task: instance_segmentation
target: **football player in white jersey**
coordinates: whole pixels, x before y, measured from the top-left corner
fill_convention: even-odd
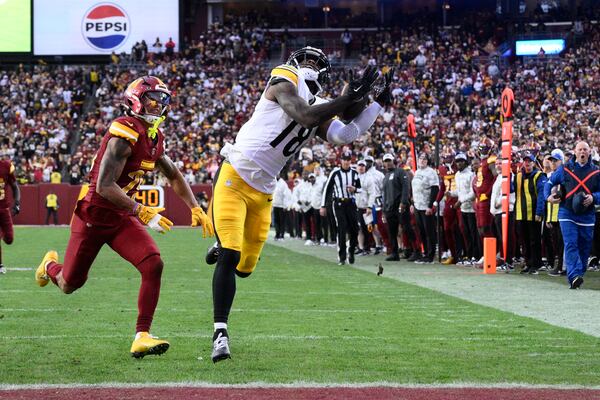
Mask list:
[[[276,184],[276,178],[287,162],[303,145],[315,135],[334,144],[346,144],[355,140],[371,126],[384,105],[390,100],[391,73],[385,75],[385,82],[380,88],[375,101],[346,124],[334,117],[363,99],[372,91],[379,74],[375,67],[367,67],[360,78],[351,81],[342,95],[330,102],[317,97],[331,70],[328,59],[320,49],[306,47],[293,53],[286,63],[273,69],[270,78],[250,120],[244,124],[237,135],[235,145],[227,144],[220,152],[225,158],[215,178],[210,210],[218,242],[207,252],[207,263],[216,265],[213,277],[214,330],[212,360],[216,362],[230,357],[229,340],[227,324],[236,289],[236,277],[247,278],[254,270],[270,228],[271,220],[272,194]]]

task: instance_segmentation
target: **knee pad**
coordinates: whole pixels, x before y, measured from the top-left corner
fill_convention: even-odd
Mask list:
[[[250,272],[247,273],[239,271],[236,267],[235,273],[238,277],[242,278],[246,278],[250,276],[251,274],[251,272]]]

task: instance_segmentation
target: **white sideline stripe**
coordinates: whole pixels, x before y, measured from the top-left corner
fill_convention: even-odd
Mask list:
[[[382,341],[390,338],[371,336],[328,336],[306,335],[251,335],[243,337],[244,339],[255,340],[343,340],[373,340]],[[0,340],[41,340],[64,339],[107,339],[132,338],[134,335],[122,334],[100,335],[65,335],[44,335],[22,336],[0,336]],[[178,333],[180,334],[168,334],[159,336],[166,339],[171,338],[212,338],[212,334]]]
[[[31,271],[35,269],[31,267],[30,267],[7,267],[6,270],[9,271]]]
[[[220,384],[198,381],[182,381],[184,382],[146,383],[132,383],[110,382],[94,384],[75,383],[69,384],[0,384],[0,390],[8,391],[13,390],[36,390],[59,389],[118,389],[141,388],[171,388],[244,389],[248,388],[259,389],[283,389],[287,388],[296,389],[335,388],[354,389],[380,387],[404,389],[523,389],[584,390],[600,390],[600,386],[587,386],[568,384],[535,384],[502,382],[485,384],[474,382],[460,382],[426,384],[408,383],[402,384],[386,381],[358,383],[352,382],[345,383],[341,382],[318,382],[298,381],[287,384],[276,384],[258,381],[240,384]]]
[[[239,309],[233,308],[231,312],[246,312],[263,313],[268,312],[289,313],[293,312],[300,313],[351,313],[373,313],[373,310],[348,310],[326,309]],[[0,312],[84,312],[97,312],[106,311],[106,309],[93,309],[84,307],[79,309],[56,308],[0,308]],[[161,308],[157,308],[155,312],[170,312],[193,313],[203,311],[199,308],[191,309]],[[119,308],[119,311],[137,312],[137,309],[131,308]],[[392,312],[392,310],[377,310],[375,314]]]

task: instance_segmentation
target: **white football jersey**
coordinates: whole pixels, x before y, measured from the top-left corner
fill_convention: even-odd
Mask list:
[[[264,193],[273,193],[277,177],[288,161],[308,141],[313,137],[318,128],[307,129],[303,127],[286,114],[277,102],[266,99],[265,94],[265,89],[250,119],[241,127],[233,146],[226,146],[222,152],[238,173],[250,186]],[[270,82],[274,79],[284,79],[294,84],[298,89],[298,95],[308,103],[319,104],[327,101],[312,95],[301,73],[294,67],[287,65],[282,65],[272,69]]]

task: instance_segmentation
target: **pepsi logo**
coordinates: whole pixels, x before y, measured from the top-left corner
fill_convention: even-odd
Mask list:
[[[111,3],[101,3],[95,5],[85,13],[82,23],[82,33],[85,40],[93,47],[98,50],[112,50],[117,48],[125,42],[131,29],[129,15],[120,7]]]

